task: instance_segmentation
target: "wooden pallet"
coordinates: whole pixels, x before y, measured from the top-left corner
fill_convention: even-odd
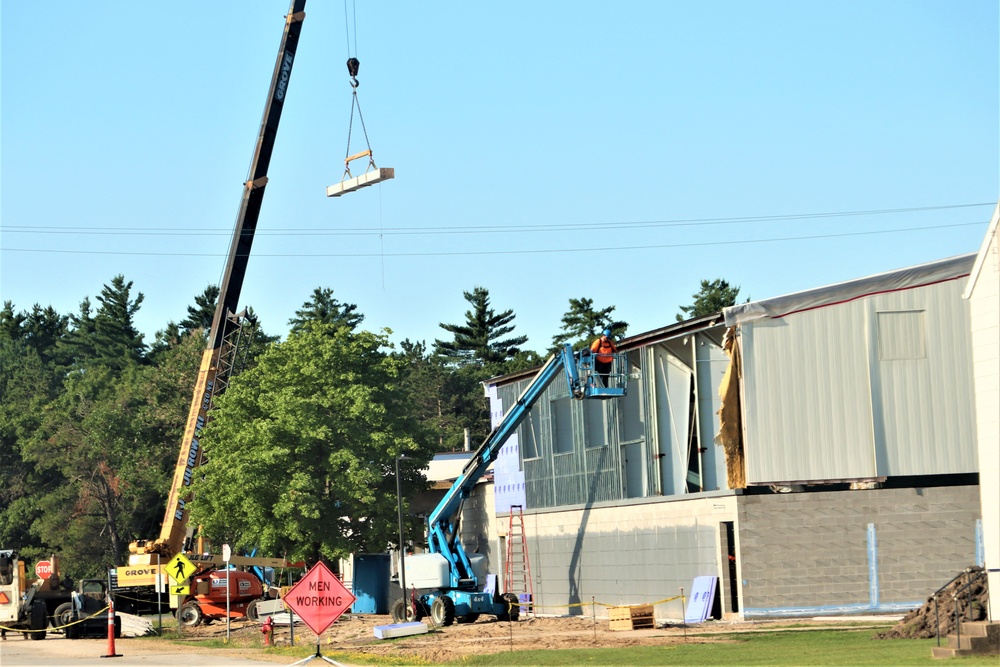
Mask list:
[[[635,605],[631,606],[609,607],[610,630],[617,631],[640,629],[655,629],[655,623],[652,605]]]

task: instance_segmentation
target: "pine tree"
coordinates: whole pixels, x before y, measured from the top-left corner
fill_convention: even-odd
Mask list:
[[[313,292],[310,300],[305,302],[302,306],[288,322],[291,331],[298,332],[308,325],[318,323],[347,325],[353,331],[364,321],[364,315],[357,311],[356,304],[342,303],[333,297],[333,289],[316,287]]]
[[[205,289],[202,294],[195,296],[195,304],[187,307],[187,317],[180,322],[178,326],[183,335],[199,329],[207,336],[212,324],[220,291],[219,286],[210,284]]]
[[[626,322],[613,320],[611,316],[616,306],[611,306],[598,310],[593,309],[593,299],[585,298],[577,299],[569,298],[570,309],[562,316],[562,332],[553,337],[552,346],[553,351],[561,349],[564,344],[570,343],[576,351],[587,346],[606,329],[611,329],[613,337],[622,337],[629,326]]]
[[[12,300],[6,300],[0,312],[0,339],[16,341],[23,339],[23,325],[27,315],[23,312],[15,312]]]
[[[464,325],[439,323],[440,327],[453,334],[453,341],[435,340],[435,351],[460,366],[471,364],[490,367],[498,367],[518,353],[518,348],[528,340],[527,336],[503,337],[514,331],[514,312],[509,309],[498,314],[491,308],[488,289],[477,285],[472,292],[464,292],[465,299],[472,305],[472,309],[466,312],[466,321]]]
[[[74,366],[82,366],[88,362],[96,356],[95,339],[96,325],[91,310],[91,300],[86,296],[80,304],[80,310],[78,314],[70,314],[69,319],[69,330],[62,340],[61,358],[64,364]]]
[[[113,278],[110,285],[105,284],[97,298],[100,305],[94,319],[95,349],[97,359],[100,363],[116,369],[122,368],[129,362],[142,362],[145,356],[146,346],[143,342],[143,335],[135,328],[134,318],[145,296],[140,291],[133,300],[131,295],[132,281],[126,282],[124,276],[120,274]]]
[[[720,312],[724,308],[735,304],[740,290],[739,286],[732,287],[726,280],[718,279],[712,281],[702,280],[700,291],[692,295],[694,302],[689,306],[680,306],[680,309],[685,315],[677,314],[675,320],[680,321]]]

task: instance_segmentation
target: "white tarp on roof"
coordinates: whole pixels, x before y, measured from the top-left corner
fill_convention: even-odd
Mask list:
[[[919,287],[968,276],[976,259],[976,253],[962,255],[808,290],[764,300],[734,305],[723,310],[726,326],[732,326],[764,318],[780,318],[794,313],[849,301],[876,294]]]

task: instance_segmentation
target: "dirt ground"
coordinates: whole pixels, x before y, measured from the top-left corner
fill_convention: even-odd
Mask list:
[[[356,615],[343,617],[323,634],[321,641],[322,652],[346,651],[356,655],[410,657],[432,662],[456,661],[466,655],[524,650],[544,650],[578,648],[670,645],[683,642],[706,643],[730,641],[720,635],[728,633],[812,627],[865,626],[885,630],[885,622],[846,619],[765,621],[736,623],[711,621],[696,627],[659,623],[656,628],[626,631],[611,631],[607,620],[584,617],[528,617],[512,624],[483,618],[472,624],[460,624],[432,629],[429,633],[391,640],[379,640],[374,635],[374,626],[391,624],[389,616]],[[245,649],[244,657],[267,659],[259,649],[262,645],[260,626],[245,621],[230,624],[231,646]],[[225,637],[225,624],[216,624],[183,630],[187,638]],[[315,646],[316,636],[301,624],[295,627],[295,646]],[[275,636],[276,645],[289,645],[289,627],[277,626]],[[287,662],[287,656],[274,659]]]

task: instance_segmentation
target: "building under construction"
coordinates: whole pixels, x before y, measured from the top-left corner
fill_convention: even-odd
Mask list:
[[[552,384],[495,462],[495,505],[486,528],[467,517],[463,536],[489,554],[492,567],[508,575],[507,588],[531,595],[537,614],[585,613],[579,603],[654,604],[657,618],[678,618],[682,608],[672,598],[701,576],[718,577],[714,614],[718,619],[899,612],[915,608],[950,578],[983,560],[969,300],[961,298],[976,256],[970,254],[726,309],[723,313],[681,322],[623,340],[618,347],[629,354],[629,395],[617,401],[573,402],[564,386]],[[494,421],[516,400],[528,376],[511,375],[487,383]]]

